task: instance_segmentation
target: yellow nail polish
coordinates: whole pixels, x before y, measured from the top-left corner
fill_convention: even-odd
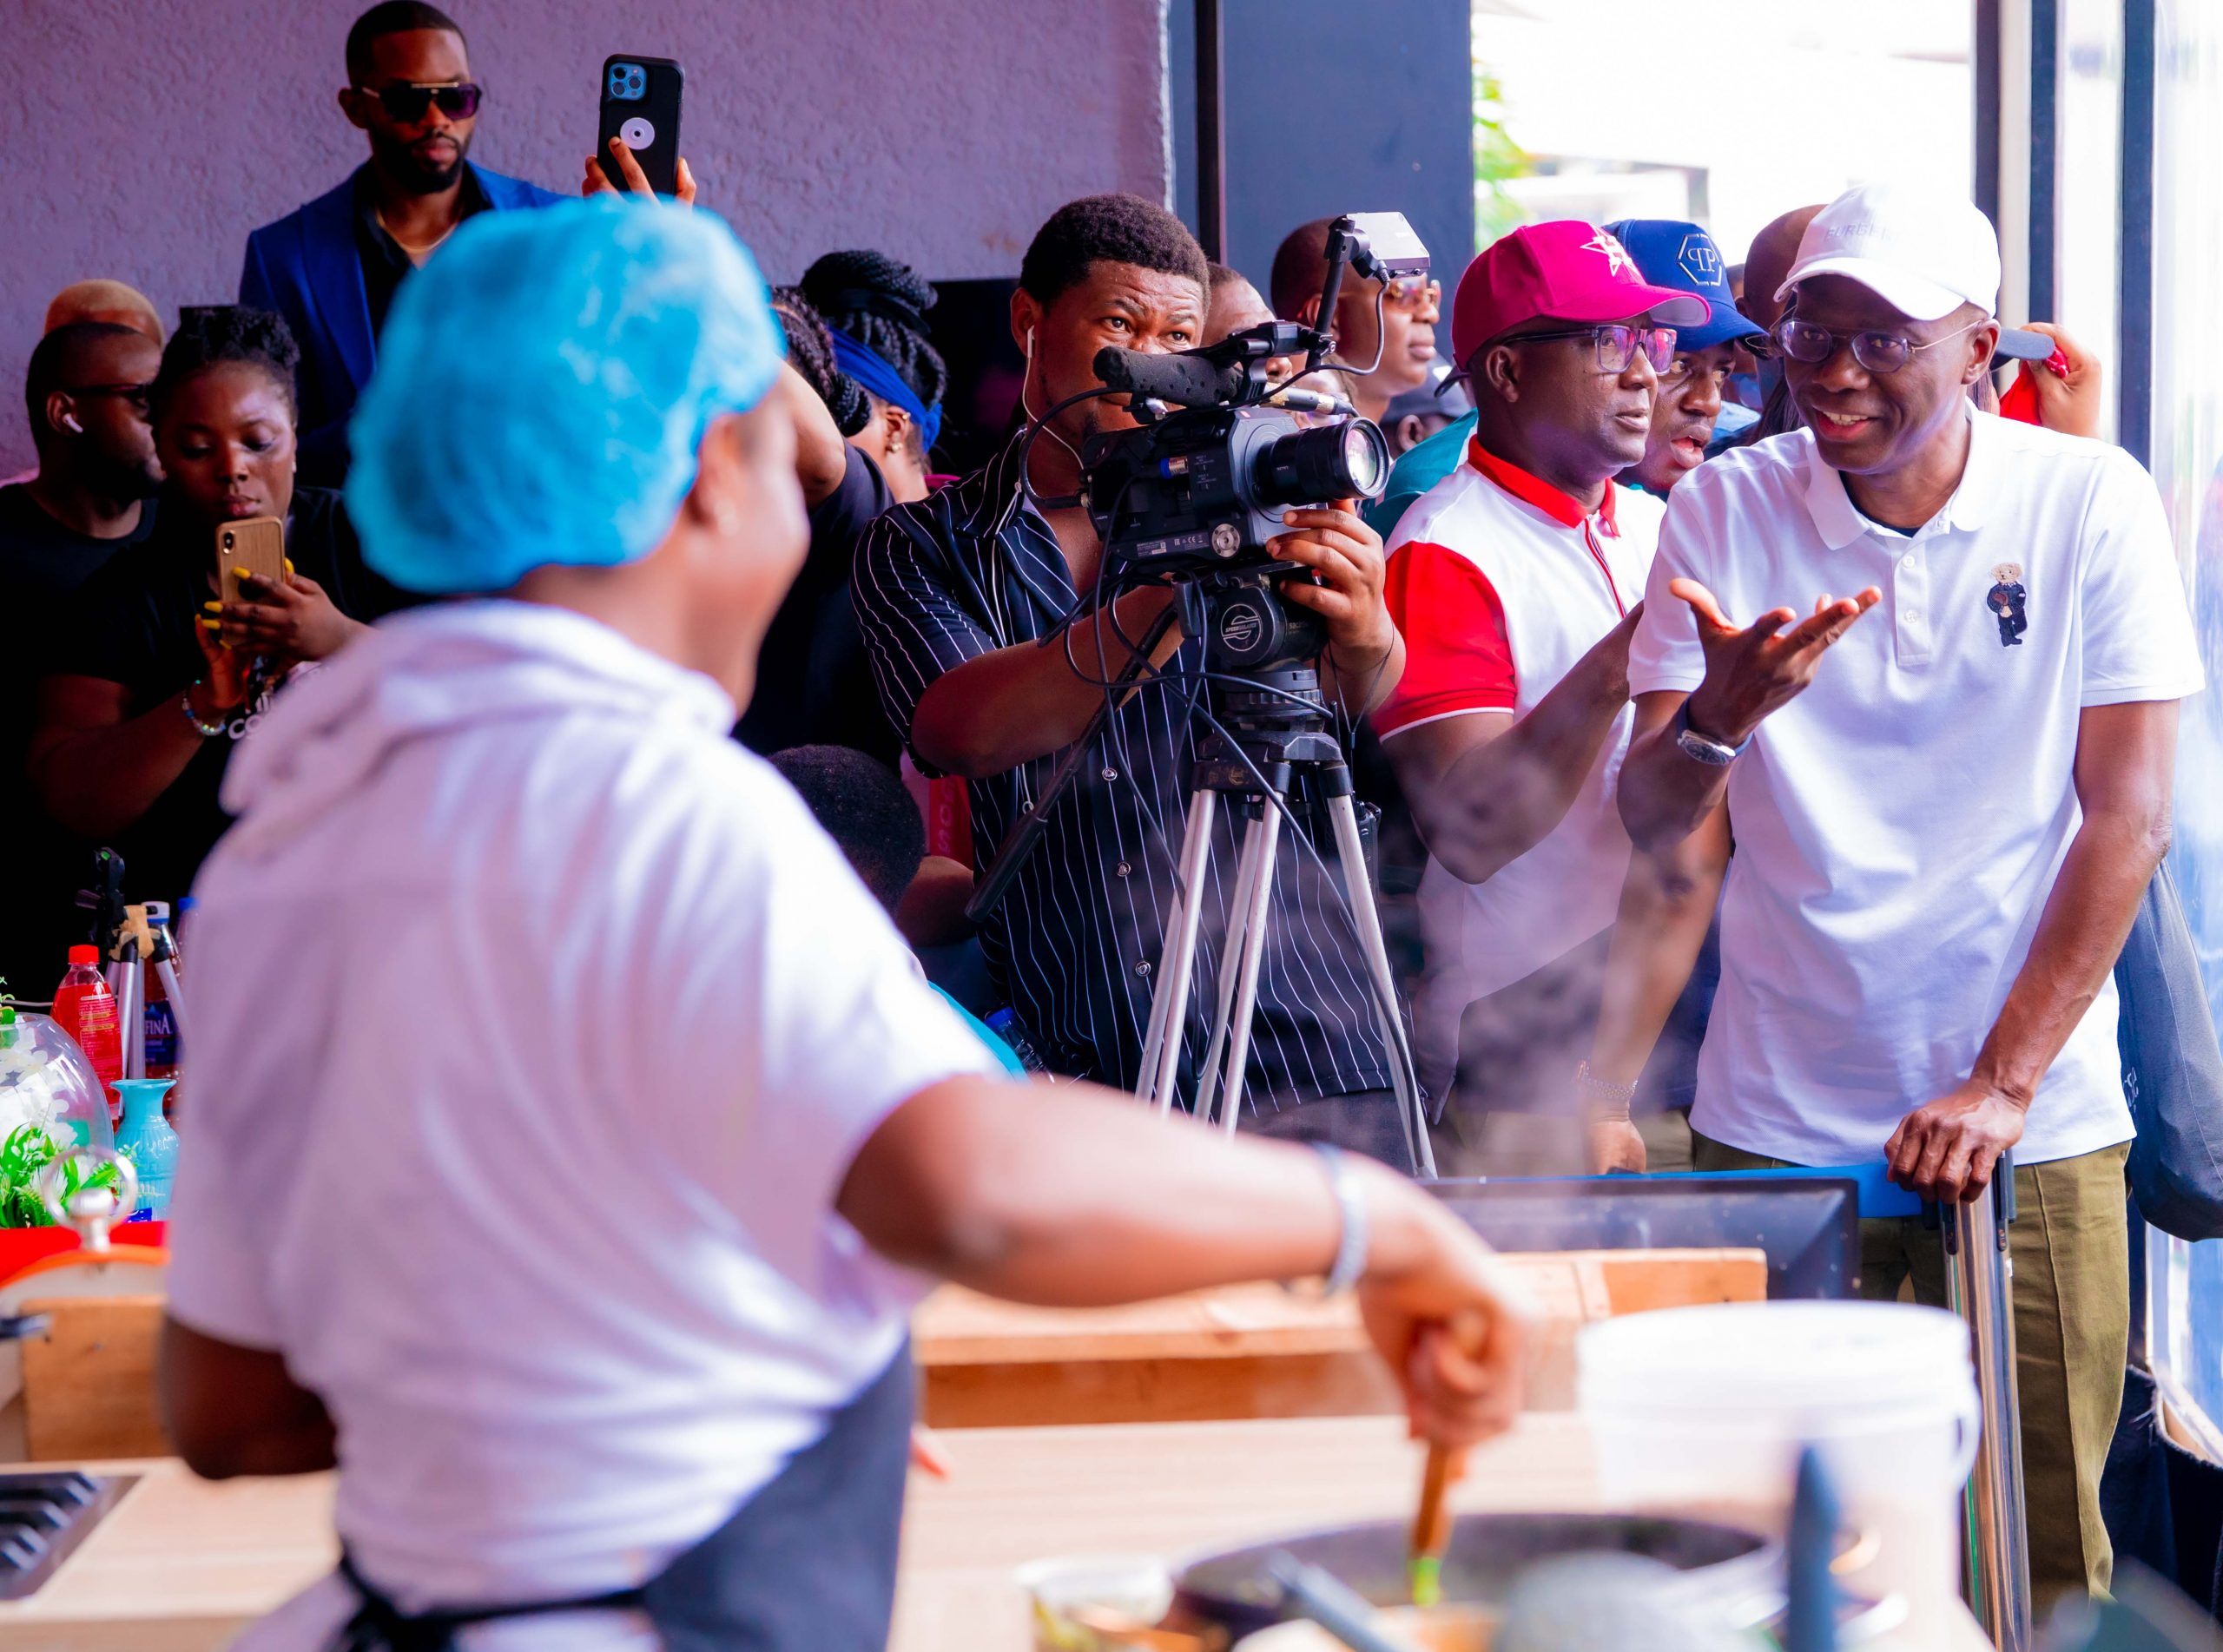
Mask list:
[[[199,623],[206,629],[212,631],[221,631],[221,622],[212,618],[203,617],[200,619]]]
[[[290,578],[295,574],[294,565],[289,558],[284,561],[283,566],[286,576]]]
[[[243,579],[253,579],[254,576],[249,569],[243,566],[234,566],[232,570],[235,578]]]
[[[222,604],[217,601],[208,601],[202,605],[204,612],[211,614],[219,614],[221,610]]]

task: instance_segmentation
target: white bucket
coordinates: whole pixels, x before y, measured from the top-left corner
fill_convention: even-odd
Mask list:
[[[1596,1443],[1603,1493],[1611,1506],[1707,1516],[1780,1537],[1786,1524],[1800,1448],[1817,1447],[1857,1543],[1839,1580],[1854,1595],[1907,1601],[1912,1627],[1936,1621],[1957,1602],[1961,1566],[1960,1496],[1976,1453],[1980,1413],[1965,1323],[1943,1310],[1882,1302],[1778,1302],[1678,1308],[1633,1314],[1587,1326],[1578,1337],[1579,1403]]]

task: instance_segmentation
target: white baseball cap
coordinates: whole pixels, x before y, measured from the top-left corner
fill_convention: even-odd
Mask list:
[[[1786,300],[1798,283],[1814,275],[1838,274],[1862,284],[1914,320],[1934,320],[1946,316],[1964,303],[1973,303],[1989,316],[1995,310],[2002,273],[1997,236],[1987,217],[1969,201],[1897,184],[1872,182],[1847,190],[1810,221],[1788,276],[1774,295],[1778,302]]]

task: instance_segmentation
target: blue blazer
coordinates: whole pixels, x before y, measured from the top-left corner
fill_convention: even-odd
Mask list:
[[[301,350],[298,380],[300,460],[305,479],[337,485],[346,469],[346,422],[375,364],[375,344],[355,237],[354,177],[248,237],[239,293],[241,304],[275,311],[284,317]],[[495,211],[540,207],[564,199],[551,191],[468,163]]]

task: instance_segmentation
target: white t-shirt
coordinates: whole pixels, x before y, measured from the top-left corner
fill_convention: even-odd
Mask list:
[[[174,1208],[170,1311],[209,1336],[283,1353],[295,1378],[324,1398],[340,1431],[337,1524],[366,1576],[410,1609],[600,1592],[639,1582],[725,1521],[895,1354],[918,1283],[874,1258],[832,1207],[854,1152],[892,1108],[945,1076],[995,1070],[981,1045],[924,984],[883,914],[776,773],[725,737],[735,710],[723,691],[573,613],[484,602],[396,616],[287,694],[234,760],[226,800],[242,817],[203,869],[190,940],[195,1086]],[[640,1645],[641,1626],[609,1614],[477,1630],[474,1645]],[[343,1595],[327,1585],[268,1645],[305,1645]]]
[[[1389,543],[1384,599],[1408,645],[1405,673],[1373,721],[1385,741],[1441,719],[1491,712],[1527,715],[1640,598],[1659,530],[1663,506],[1650,495],[1608,484],[1599,511],[1588,513],[1571,497],[1470,441],[1465,461],[1406,511]],[[1427,971],[1415,1005],[1416,1054],[1423,1083],[1436,1096],[1445,1092],[1455,1063],[1460,1019],[1468,1004],[1527,977],[1609,927],[1615,917],[1631,849],[1614,801],[1614,785],[1632,734],[1632,713],[1623,708],[1565,817],[1543,839],[1480,884],[1465,883],[1430,856],[1419,893]]]
[[[1779,604],[1809,613],[1817,598],[1878,586],[1883,599],[1824,655],[1810,688],[1764,721],[1730,773],[1727,799],[1735,845],[1722,908],[1722,976],[1700,1057],[1692,1126],[1706,1135],[1753,1153],[1817,1166],[1873,1161],[1903,1115],[1965,1080],[2019,971],[2081,816],[2072,778],[2083,708],[2183,698],[2204,682],[2167,523],[2153,481],[2119,448],[1975,413],[1969,459],[1958,490],[1936,518],[1909,536],[1866,522],[1804,430],[1723,456],[1688,476],[1672,494],[1629,668],[1633,692],[1694,689],[1705,674],[1693,616],[1666,585],[1684,575],[1705,583],[1738,624]],[[2119,1074],[2114,986],[2108,981],[2041,1084],[2015,1156],[2028,1164],[2095,1151],[2133,1135]]]

